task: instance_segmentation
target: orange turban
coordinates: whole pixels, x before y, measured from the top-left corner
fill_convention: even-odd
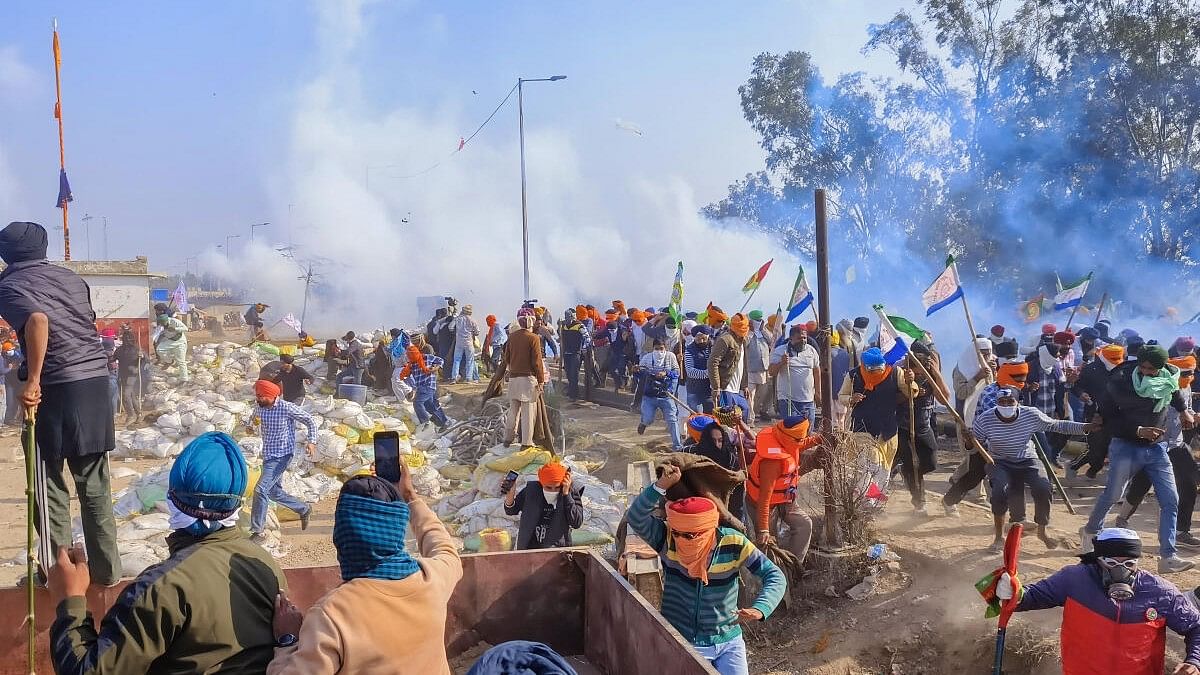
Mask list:
[[[723,325],[729,318],[720,308],[710,303],[707,308],[708,325],[715,328]]]
[[[624,303],[620,300],[613,300],[613,307],[617,312],[618,316],[625,315],[626,313],[626,308]]]
[[[634,323],[640,326],[646,323],[646,315],[644,311],[640,309],[635,309],[630,313],[630,317]]]
[[[485,319],[486,325],[490,327],[494,326],[497,322],[497,319],[495,315],[487,315]]]
[[[712,551],[716,544],[719,513],[714,502],[704,497],[690,497],[669,503],[666,513],[666,519],[669,537],[669,547],[673,546],[678,561],[686,570],[689,577],[701,580],[703,584],[708,585],[708,567]],[[686,533],[699,535],[692,538],[677,537],[674,533]]]
[[[766,326],[772,330],[774,330],[780,321],[781,315],[777,313],[767,318],[766,322]]]
[[[750,327],[749,322],[746,316],[740,313],[736,313],[730,321],[730,331],[735,335],[741,337],[748,335]]]
[[[818,325],[816,321],[808,321],[805,325],[805,329],[807,333],[811,334],[815,334],[818,329]]]
[[[273,399],[278,398],[281,393],[281,389],[279,385],[268,380],[259,380],[255,382],[254,389],[256,397]]]
[[[540,318],[546,313],[546,307],[536,307],[534,310],[535,315]]]
[[[1197,364],[1197,360],[1194,355],[1189,354],[1184,356],[1169,359],[1168,363],[1174,365],[1180,369],[1180,374],[1179,383],[1180,389],[1188,389],[1191,385],[1194,379],[1194,375]]]
[[[601,320],[601,316],[599,312],[596,308],[592,307],[590,308],[586,308],[588,312],[588,316],[595,322],[599,322]]]
[[[585,305],[580,304],[575,307],[575,312],[578,319],[582,321],[590,318],[590,313]]]
[[[1026,362],[1011,362],[1000,364],[997,375],[997,383],[1002,386],[1023,389],[1025,385],[1024,379],[1018,381],[1013,378],[1018,375],[1027,377],[1029,373],[1029,364]]]
[[[1124,362],[1125,358],[1125,349],[1121,345],[1113,344],[1103,346],[1099,351],[1100,357],[1113,366],[1117,366]]]
[[[568,470],[566,466],[557,461],[553,461],[542,466],[538,472],[538,481],[544,486],[548,485],[561,484],[564,480],[568,472]]]

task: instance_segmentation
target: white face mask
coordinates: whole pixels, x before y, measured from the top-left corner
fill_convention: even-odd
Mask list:
[[[1006,418],[1011,418],[1017,416],[1018,406],[1014,405],[1010,406],[997,406],[996,409],[1000,416]]]
[[[543,493],[545,500],[548,504],[555,505],[560,495],[560,490],[554,490],[552,491],[543,489]]]

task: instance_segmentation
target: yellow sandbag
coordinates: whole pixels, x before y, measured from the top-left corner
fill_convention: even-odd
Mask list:
[[[513,545],[510,533],[506,530],[498,528],[485,528],[479,532],[479,539],[480,541],[479,552],[489,553],[492,552],[502,552],[511,550]]]
[[[287,522],[294,522],[300,520],[300,516],[289,508],[280,505],[276,505],[274,511],[276,516],[280,523]]]
[[[457,464],[449,464],[439,469],[440,474],[448,479],[453,480],[465,481],[472,479],[472,470],[469,466]]]
[[[335,433],[349,441],[357,443],[360,436],[360,432],[352,427],[344,424],[337,424],[332,429]]]
[[[297,351],[297,345],[284,345],[279,347],[279,353],[282,355],[289,355],[294,356]]]
[[[360,433],[358,443],[361,444],[372,444],[375,434],[385,430],[383,426],[380,422],[376,421],[373,428],[369,429],[363,429]],[[399,437],[403,440],[407,438],[407,433],[398,433]]]
[[[488,462],[486,466],[489,470],[505,473],[509,471],[519,471],[531,464],[543,465],[551,461],[552,456],[550,452],[534,447],[530,447],[505,457]]]
[[[427,460],[424,454],[420,452],[414,452],[400,456],[407,466],[412,469],[420,468],[426,465]]]
[[[249,511],[254,490],[258,481],[261,476],[262,470],[261,466],[249,466],[247,485],[243,495],[243,510]]]

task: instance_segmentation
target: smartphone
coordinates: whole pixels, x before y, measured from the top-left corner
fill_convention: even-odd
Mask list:
[[[515,471],[510,470],[506,475],[500,486],[500,491],[501,495],[505,495],[512,487],[516,482],[519,476],[519,474]]]
[[[381,478],[390,482],[399,482],[401,478],[400,456],[399,449],[399,434],[395,431],[381,431],[374,434],[374,451],[376,475]]]

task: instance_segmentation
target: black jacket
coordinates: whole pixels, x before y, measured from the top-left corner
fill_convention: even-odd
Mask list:
[[[1107,386],[1107,395],[1101,403],[1099,412],[1103,419],[1105,428],[1115,437],[1145,445],[1150,445],[1149,441],[1139,438],[1136,433],[1138,426],[1166,428],[1167,408],[1154,413],[1155,401],[1138,395],[1134,389],[1132,377],[1137,367],[1137,361],[1129,361],[1111,371]],[[1185,408],[1182,396],[1177,390],[1172,397],[1170,405],[1181,413]]]
[[[524,550],[538,547],[534,541],[534,532],[541,520],[543,509],[547,504],[539,481],[530,481],[516,494],[512,508],[505,504],[505,512],[509,515],[521,514],[515,550]],[[550,548],[572,545],[571,530],[581,528],[583,521],[583,514],[580,501],[584,487],[580,486],[571,488],[569,494],[560,495],[556,504],[541,548]]]
[[[1079,396],[1086,393],[1092,400],[1091,406],[1085,406],[1085,421],[1090,418],[1092,412],[1098,408],[1107,396],[1107,389],[1110,372],[1106,367],[1102,358],[1096,358],[1082,367],[1078,378],[1072,388],[1075,394]]]

